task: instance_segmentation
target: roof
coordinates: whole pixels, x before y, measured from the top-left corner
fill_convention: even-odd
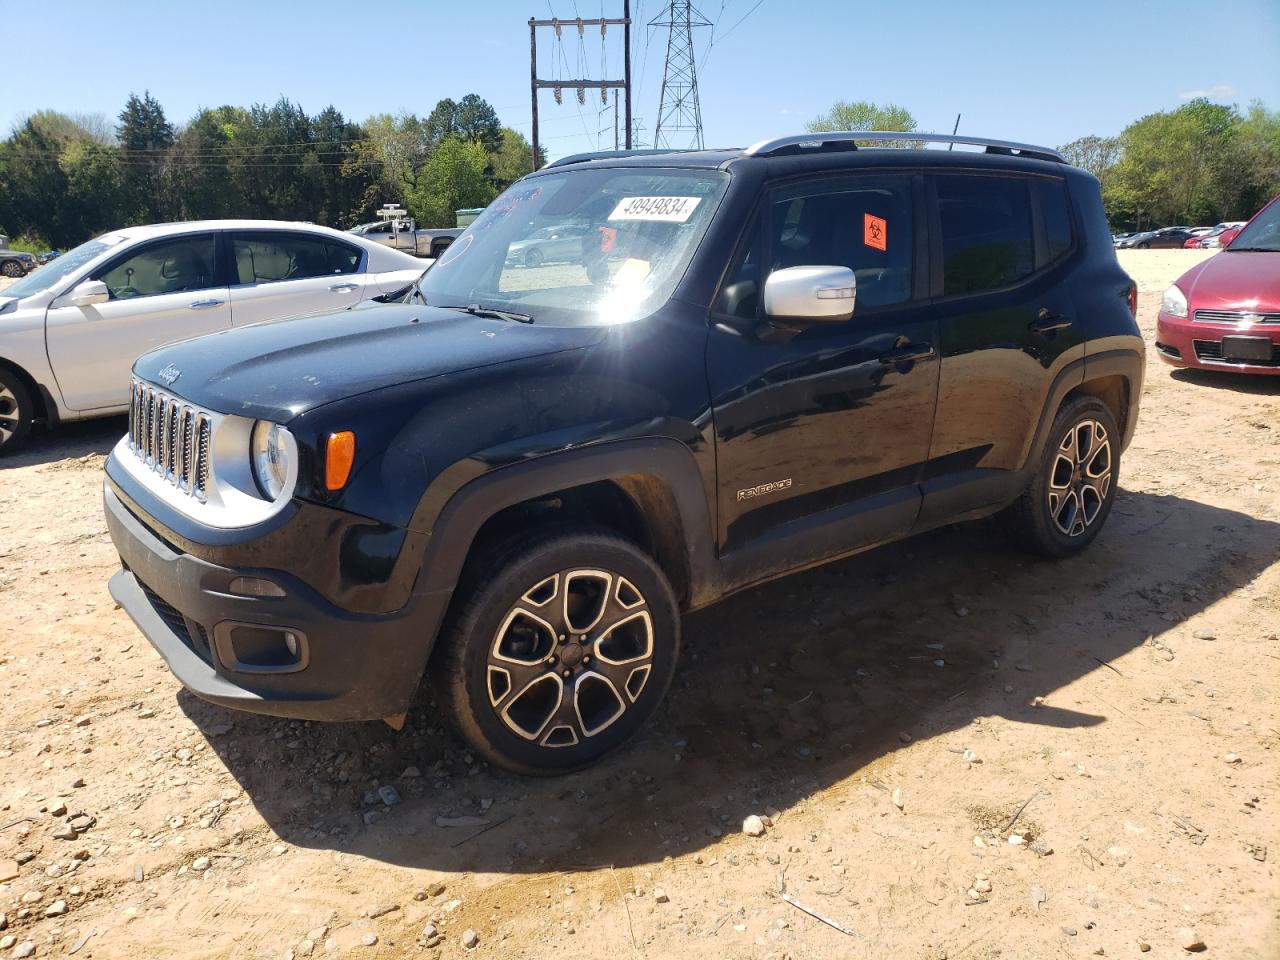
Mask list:
[[[291,229],[306,232],[323,233],[329,235],[341,232],[328,227],[306,222],[259,219],[225,219],[221,220],[181,221],[130,226],[106,232],[112,235],[120,235],[131,239],[166,236],[205,230],[252,229]]]

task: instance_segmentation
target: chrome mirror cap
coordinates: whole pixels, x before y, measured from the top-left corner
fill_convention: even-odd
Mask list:
[[[769,275],[764,285],[764,309],[769,318],[818,322],[845,322],[853,315],[856,299],[856,279],[853,271],[847,266],[792,266],[776,270]]]

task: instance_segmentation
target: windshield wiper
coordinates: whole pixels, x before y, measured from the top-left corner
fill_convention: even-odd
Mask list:
[[[446,309],[456,310],[477,317],[504,320],[528,324],[534,323],[533,318],[529,315],[516,312],[481,306],[480,304],[448,306]]]

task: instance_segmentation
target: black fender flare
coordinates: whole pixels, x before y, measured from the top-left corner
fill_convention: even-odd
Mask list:
[[[507,507],[558,491],[600,481],[615,481],[630,477],[649,477],[661,484],[670,495],[682,531],[688,586],[687,607],[705,606],[719,595],[719,575],[705,485],[692,452],[685,444],[670,438],[650,437],[607,442],[551,454],[501,468],[466,482],[449,497],[431,526],[416,593],[452,592],[477,533],[488,519]]]

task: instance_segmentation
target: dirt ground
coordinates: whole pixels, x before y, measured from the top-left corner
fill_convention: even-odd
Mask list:
[[[1151,355],[1140,430],[1122,465],[1121,492],[1105,533],[1082,558],[1058,563],[1031,560],[1004,544],[989,523],[951,528],[773,584],[686,619],[687,648],[675,687],[655,723],[619,755],[580,775],[543,781],[506,776],[473,759],[424,704],[398,734],[381,724],[311,725],[230,713],[189,697],[105,590],[117,563],[100,512],[101,461],[125,426],[119,418],[43,434],[0,469],[0,954],[112,958],[463,957],[465,931],[478,935],[475,957],[914,958],[1179,957],[1188,926],[1216,957],[1273,960],[1280,943],[1280,379],[1173,373]],[[1123,264],[1141,285],[1141,320],[1150,342],[1160,291],[1204,252],[1124,251]],[[744,836],[742,820],[753,813],[773,819],[763,837]],[[390,808],[366,795],[389,784],[401,799]]]

